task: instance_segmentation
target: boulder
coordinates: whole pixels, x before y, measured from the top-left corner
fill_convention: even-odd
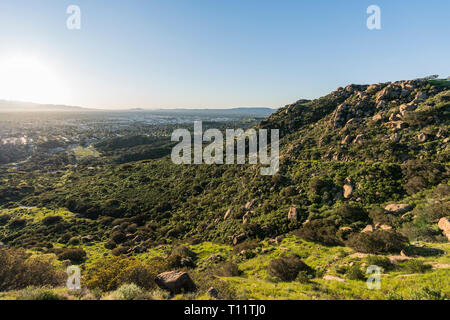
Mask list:
[[[450,231],[450,222],[448,218],[446,217],[444,217],[440,219],[438,223],[439,228],[444,231]]]
[[[410,211],[414,208],[412,205],[406,204],[388,204],[384,209],[390,213],[395,214],[403,214]]]
[[[442,230],[444,234],[448,239],[450,242],[450,222],[448,218],[444,217],[440,219],[438,223],[438,227]]]
[[[245,224],[248,222],[249,218],[249,212],[246,212],[242,219],[242,223]]]
[[[420,133],[417,138],[418,138],[418,141],[424,143],[422,142],[426,142],[428,140],[428,136],[426,134],[422,133]]]
[[[401,140],[402,136],[402,135],[398,133],[394,133],[390,138],[390,140],[394,142],[395,143],[399,142]]]
[[[349,144],[351,141],[351,137],[348,135],[347,135],[342,139],[341,144]]]
[[[283,236],[278,236],[275,238],[275,242],[278,246],[279,245],[281,244],[285,237]]]
[[[353,142],[355,144],[360,144],[360,146],[363,142],[363,136],[364,135],[360,134],[358,135],[357,135]]]
[[[236,245],[240,243],[246,239],[247,237],[245,233],[237,233],[232,236],[232,241],[233,245]]]
[[[396,121],[401,120],[401,114],[395,113],[394,113],[389,117],[389,121]]]
[[[372,117],[373,122],[374,121],[377,122],[382,120],[383,116],[384,115],[380,112],[376,114]]]
[[[196,285],[187,273],[182,271],[171,271],[165,272],[160,274],[155,277],[155,282],[161,289],[170,291],[173,294],[177,294],[183,292],[191,292],[196,290]]]
[[[363,233],[367,233],[372,232],[374,231],[374,227],[372,225],[368,225],[360,232]]]
[[[288,220],[298,221],[296,220],[298,220],[297,209],[295,207],[291,207],[289,210],[288,215]]]
[[[257,199],[254,199],[250,201],[245,204],[244,209],[247,210],[248,210],[255,204],[256,200]]]
[[[353,186],[349,184],[345,184],[343,188],[344,188],[344,198],[348,199],[349,198],[352,196],[353,190]]]

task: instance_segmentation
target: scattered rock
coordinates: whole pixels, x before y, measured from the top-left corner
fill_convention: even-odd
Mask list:
[[[242,219],[242,223],[245,224],[248,222],[249,218],[249,212],[246,212]]]
[[[264,247],[261,251],[261,254],[266,254],[274,250],[273,248],[269,247],[265,248]]]
[[[444,217],[440,219],[438,223],[438,227],[442,230],[445,236],[447,236],[447,237],[450,242],[450,222],[448,218]]]
[[[417,138],[418,138],[418,141],[424,143],[422,142],[426,142],[428,140],[428,136],[426,134],[422,133],[420,133]]]
[[[352,196],[353,190],[353,186],[349,184],[345,184],[343,188],[344,188],[344,198],[348,199],[349,198]]]
[[[375,231],[374,230],[374,226],[370,225],[367,225],[361,232],[362,233],[366,233]]]
[[[141,235],[138,235],[134,237],[133,240],[135,242],[140,242],[145,241],[145,237]]]
[[[291,207],[289,210],[288,215],[288,220],[298,221],[296,220],[298,220],[297,209],[295,207]]]
[[[93,241],[95,237],[91,235],[85,235],[87,236],[83,236],[81,239],[82,242],[85,243],[89,243]]]
[[[161,289],[170,291],[173,294],[177,294],[183,292],[181,291],[187,292],[191,292],[196,290],[196,286],[188,274],[188,273],[180,271],[171,271],[165,272],[160,274],[155,277],[155,282]]]
[[[372,118],[373,121],[377,122],[382,120],[383,116],[382,112],[378,112],[380,113],[375,114]]]
[[[390,138],[390,140],[394,142],[395,143],[399,142],[401,140],[402,136],[402,135],[398,133],[394,133]]]
[[[246,203],[244,207],[245,210],[248,210],[255,204],[256,200],[257,199],[252,199],[252,200]]]
[[[352,138],[348,135],[347,135],[342,139],[341,144],[348,144],[350,143]]]
[[[411,258],[406,256],[398,255],[393,255],[388,257],[391,263],[396,263],[408,260],[412,259]]]
[[[323,278],[323,280],[333,281],[346,282],[345,280],[336,276],[329,275],[325,275]]]
[[[355,144],[360,144],[360,146],[363,142],[363,136],[364,135],[360,134],[358,135],[357,135],[353,142]]]
[[[410,211],[414,208],[412,205],[406,204],[390,204],[385,207],[386,212],[387,211],[393,214],[403,214]]]
[[[236,245],[240,243],[246,239],[247,237],[245,233],[237,233],[232,236],[232,239],[233,245]]]
[[[275,242],[278,246],[279,245],[281,244],[285,237],[283,236],[278,236],[275,238]]]
[[[232,210],[230,207],[225,214],[224,216],[224,220],[226,220],[230,215],[232,211]]]

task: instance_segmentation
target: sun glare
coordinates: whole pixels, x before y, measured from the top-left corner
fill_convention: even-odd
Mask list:
[[[26,101],[40,103],[62,103],[67,100],[67,90],[62,81],[54,71],[41,61],[32,57],[20,57],[3,58],[0,61],[0,99],[11,100]]]

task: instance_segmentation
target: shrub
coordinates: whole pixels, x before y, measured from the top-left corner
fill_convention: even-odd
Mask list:
[[[406,178],[406,182],[404,188],[408,194],[412,195],[425,188],[428,188],[437,184],[447,176],[444,168],[442,165],[422,160],[407,160],[402,166],[402,172]]]
[[[367,265],[374,265],[383,268],[383,270],[387,271],[392,269],[395,267],[394,266],[389,259],[389,258],[382,256],[375,255],[371,255],[367,257]]]
[[[0,249],[0,291],[23,289],[29,286],[57,286],[62,284],[67,277],[67,275],[62,271],[58,270],[48,261],[42,261],[39,257],[30,259],[30,255],[23,250],[7,249]]]
[[[62,221],[63,220],[61,216],[47,216],[41,220],[44,225],[53,225],[58,223]]]
[[[365,276],[362,270],[361,269],[360,264],[354,264],[354,265],[349,267],[346,271],[345,274],[348,279],[353,280],[365,280]]]
[[[18,300],[37,300],[41,301],[46,300],[65,300],[66,298],[58,294],[51,289],[47,288],[40,288],[28,287],[18,295]]]
[[[295,280],[298,275],[299,271],[305,271],[309,274],[313,274],[313,270],[307,265],[299,258],[295,256],[291,257],[284,257],[277,259],[272,259],[269,264],[268,271],[270,275],[279,279],[282,281],[291,281]]]
[[[366,221],[368,217],[368,216],[365,210],[360,206],[356,204],[343,203],[337,210],[337,215],[341,217],[345,223],[350,223],[358,221]]]
[[[394,252],[398,253],[407,246],[408,239],[399,233],[392,230],[377,230],[373,232],[361,233],[355,233],[354,235],[350,236],[346,244],[350,247],[359,252],[376,254],[380,253],[389,252]]]
[[[68,242],[69,245],[79,245],[80,243],[80,238],[78,237],[71,237]]]
[[[86,256],[86,252],[81,248],[69,248],[67,249],[63,249],[58,255],[58,259],[61,260],[69,260],[73,263],[82,263]]]
[[[441,291],[437,290],[430,289],[429,287],[424,287],[416,291],[411,291],[410,295],[410,299],[413,300],[445,300],[446,298],[444,294]]]
[[[241,275],[242,271],[239,269],[238,265],[232,262],[225,262],[223,263],[218,265],[214,271],[214,274],[218,276],[231,277],[237,276]]]
[[[110,240],[108,241],[104,244],[104,246],[105,248],[111,250],[115,248],[117,247],[115,246],[117,246],[115,242],[111,240]]]
[[[407,260],[401,264],[402,269],[409,273],[423,273],[432,268],[432,266],[427,264],[424,264],[422,261],[418,260]]]
[[[374,224],[380,224],[393,225],[394,217],[393,215],[389,214],[387,214],[385,210],[383,208],[377,207],[369,211],[369,216],[371,220],[372,220]]]
[[[233,251],[236,255],[237,254],[244,250],[246,251],[255,249],[256,248],[259,246],[259,242],[255,240],[247,240],[241,243],[240,243],[233,247]]]
[[[129,247],[121,246],[114,248],[111,252],[112,255],[117,256],[124,255],[128,253],[129,249]]]
[[[22,228],[26,226],[26,219],[20,218],[15,218],[17,219],[13,219],[10,223],[10,227],[15,229],[16,228]]]
[[[144,295],[144,291],[139,287],[132,283],[130,284],[124,284],[119,287],[114,293],[114,296],[119,300],[136,300],[143,296]]]
[[[303,284],[310,283],[310,281],[312,277],[312,275],[305,271],[300,271],[297,276],[296,279],[296,281]]]
[[[10,220],[10,216],[6,214],[2,214],[4,215],[0,215],[0,225],[4,225]]]
[[[435,195],[439,197],[446,197],[450,196],[450,185],[448,184],[441,184],[437,186],[434,191],[434,195]]]
[[[299,229],[294,231],[293,234],[301,238],[306,240],[311,241],[322,243],[328,245],[339,245],[343,243],[336,236],[338,229],[333,221],[324,219],[317,219],[305,224]]]
[[[176,247],[172,250],[171,255],[179,255],[183,257],[188,257],[192,259],[193,260],[195,260],[197,257],[196,253],[195,253],[187,247],[185,246],[179,246],[177,247]]]
[[[124,233],[120,232],[114,232],[111,236],[111,240],[118,244],[124,242],[126,239],[126,235]]]
[[[115,290],[124,284],[128,284],[133,283],[146,290],[156,288],[154,280],[157,274],[167,270],[167,265],[163,258],[154,258],[146,263],[127,257],[108,257],[106,258],[100,258],[86,268],[85,275],[85,283],[89,289],[99,289],[103,291],[110,291]]]

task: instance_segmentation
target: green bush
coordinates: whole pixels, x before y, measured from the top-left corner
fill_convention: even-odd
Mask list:
[[[445,300],[446,298],[444,294],[441,291],[437,290],[430,289],[429,287],[424,287],[420,289],[415,291],[411,291],[410,295],[410,299],[413,300]]]
[[[63,220],[61,216],[47,216],[41,220],[44,225],[53,225],[58,223],[62,221]]]
[[[37,258],[31,259],[29,254],[24,251],[26,250],[4,249],[0,249],[0,291],[23,289],[29,286],[57,286],[63,284],[67,276],[62,270],[57,270],[50,262],[41,260]]]
[[[156,288],[154,280],[157,274],[168,270],[167,262],[161,258],[154,258],[146,263],[127,257],[108,257],[99,259],[87,267],[84,273],[85,277],[85,283],[89,289],[99,289],[105,291],[110,291],[115,290],[124,284],[128,284],[133,283],[146,290]]]
[[[359,252],[376,254],[388,252],[398,253],[406,247],[408,243],[408,239],[399,233],[392,230],[375,230],[374,232],[360,233],[356,233],[349,237],[345,244],[350,247]]]
[[[328,245],[339,245],[343,243],[337,237],[338,229],[336,225],[333,221],[324,219],[317,219],[305,224],[300,228],[294,231],[293,234],[301,238],[306,240],[311,241],[322,243]]]
[[[427,264],[424,264],[424,262],[419,260],[407,260],[401,264],[401,268],[405,271],[409,273],[423,273],[432,268],[432,266]]]
[[[282,281],[292,281],[296,279],[300,271],[304,271],[309,274],[313,274],[313,270],[299,258],[295,256],[291,257],[284,257],[277,259],[272,259],[269,264],[268,268],[268,272],[270,275],[279,279]]]
[[[219,264],[214,270],[214,274],[220,276],[228,277],[232,277],[241,275],[242,271],[239,269],[238,265],[232,262],[226,262]]]
[[[144,295],[144,291],[138,286],[132,283],[130,284],[124,284],[119,287],[115,292],[114,290],[114,296],[119,300],[136,300],[140,298]]]
[[[389,259],[389,258],[382,256],[375,255],[371,255],[367,257],[367,265],[374,265],[382,268],[386,271],[391,270],[395,267],[394,266]]]
[[[47,288],[40,288],[28,287],[19,294],[18,299],[19,300],[37,300],[41,301],[48,300],[65,300],[66,298],[58,294],[51,289]]]
[[[66,249],[63,249],[58,255],[58,259],[61,260],[69,260],[73,263],[79,263],[83,262],[86,257],[86,252],[81,248],[70,248]]]
[[[355,264],[352,266],[348,267],[345,273],[346,277],[351,280],[360,280],[362,281],[366,279],[364,273],[361,269],[361,268],[360,264]]]

